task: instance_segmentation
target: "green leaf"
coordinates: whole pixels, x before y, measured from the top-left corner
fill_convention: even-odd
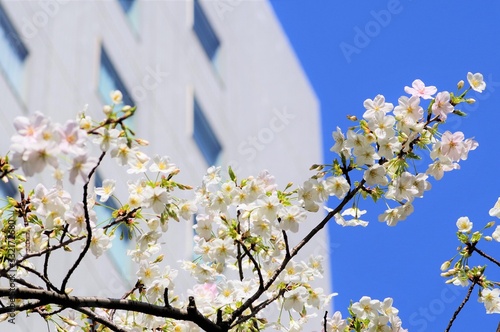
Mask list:
[[[235,174],[234,171],[233,171],[231,166],[228,167],[228,172],[231,180],[235,182],[236,182],[236,178],[237,179]]]

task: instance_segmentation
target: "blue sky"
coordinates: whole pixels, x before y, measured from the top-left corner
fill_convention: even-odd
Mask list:
[[[446,174],[441,181],[432,181],[433,189],[415,201],[415,213],[394,228],[378,222],[377,216],[385,207],[382,201],[377,207],[365,200],[360,206],[369,209],[368,218],[370,224],[365,228],[344,228],[330,223],[332,284],[338,294],[333,305],[345,315],[350,300],[358,301],[363,294],[380,299],[393,297],[405,327],[412,331],[443,331],[466,294],[466,288],[448,287],[440,275],[440,265],[455,254],[458,243],[456,236],[456,219],[468,215],[477,230],[493,218],[487,214],[500,195],[500,149],[499,145],[500,95],[500,1],[470,1],[390,0],[386,1],[270,0],[321,103],[325,162],[330,162],[334,156],[328,151],[332,143],[331,132],[338,126],[344,130],[353,123],[346,120],[345,114],[363,115],[363,100],[382,94],[395,105],[399,96],[405,95],[403,88],[419,77],[428,85],[435,85],[440,90],[456,91],[456,82],[466,78],[467,71],[483,73],[488,86],[485,94],[474,96],[478,103],[461,108],[469,115],[464,119],[450,118],[444,128],[453,131],[463,131],[466,137],[474,137],[479,143],[478,149],[470,153],[468,160],[461,162],[461,169]],[[500,314],[487,315],[483,305],[477,302],[476,289],[450,331],[494,331],[500,320]],[[487,243],[478,247],[500,259],[500,243]],[[492,280],[500,280],[500,274],[491,263],[485,272]],[[425,172],[428,163],[424,161],[417,168]],[[473,259],[470,265],[484,263]]]

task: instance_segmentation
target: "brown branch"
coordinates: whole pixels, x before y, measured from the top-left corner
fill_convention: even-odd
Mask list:
[[[258,263],[252,255],[244,243],[243,244],[240,240],[236,240],[237,243],[242,247],[246,254],[252,262],[253,263],[258,275],[259,279],[259,289],[263,289],[264,287],[264,282],[262,274]]]
[[[233,325],[233,322],[237,320],[239,316],[255,302],[265,291],[271,287],[274,282],[286,267],[288,263],[301,249],[306,244],[322,229],[335,214],[339,213],[346,204],[352,199],[365,183],[366,181],[363,179],[354,190],[349,191],[342,201],[334,210],[330,211],[324,219],[313,229],[294,247],[289,256],[285,257],[280,266],[270,278],[265,285],[263,289],[260,288],[239,307],[232,313],[231,317],[227,320],[228,324]]]
[[[472,292],[472,291],[475,286],[477,282],[476,280],[473,280],[472,284],[469,288],[465,298],[454,313],[446,329],[445,328],[445,332],[449,332],[454,321],[464,306],[468,301]]]
[[[42,256],[48,252],[53,251],[65,246],[74,242],[85,238],[85,236],[78,236],[80,237],[73,238],[61,243],[60,244],[49,247],[41,251],[24,255],[24,256],[15,262],[12,266],[19,266],[19,264],[28,259],[34,257]]]
[[[197,308],[193,298],[186,309],[180,309],[169,306],[160,306],[138,301],[108,298],[72,296],[42,289],[17,288],[13,289],[4,287],[0,287],[0,297],[7,296],[19,299],[35,299],[47,304],[53,304],[77,310],[81,309],[92,308],[113,309],[144,313],[149,315],[193,322],[205,331],[222,332],[228,332],[228,327],[227,323],[217,324],[201,314]],[[0,308],[0,314],[12,311],[10,306],[5,308]],[[18,310],[23,307],[17,305],[13,310]]]
[[[68,272],[63,281],[61,287],[61,291],[64,292],[69,279],[78,266],[85,256],[89,249],[92,239],[92,231],[88,206],[87,200],[88,192],[88,187],[92,177],[102,161],[106,153],[107,152],[103,151],[100,156],[97,163],[88,175],[88,179],[83,188],[83,202],[86,225],[87,235],[86,243],[84,248],[75,262]]]
[[[89,309],[81,308],[76,308],[78,309],[74,309],[86,315],[92,319],[92,320],[101,324],[116,332],[127,332],[127,331],[120,328],[113,323],[108,320],[104,319],[100,317]]]
[[[500,267],[500,262],[499,262],[492,257],[482,251],[475,246],[474,245],[471,249],[476,252],[480,255],[484,257],[489,260],[495,264]]]

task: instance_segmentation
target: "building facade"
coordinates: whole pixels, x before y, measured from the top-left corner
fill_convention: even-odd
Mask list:
[[[311,164],[322,162],[319,103],[268,1],[201,0],[169,1],[124,0],[86,1],[41,0],[37,1],[0,1],[0,72],[0,105],[1,151],[8,151],[13,130],[12,121],[16,115],[28,115],[39,109],[57,122],[73,118],[87,106],[88,112],[94,119],[102,118],[102,105],[109,102],[109,91],[119,89],[124,93],[124,102],[139,107],[130,124],[138,136],[151,142],[146,152],[168,155],[181,170],[178,181],[197,186],[209,165],[231,166],[241,176],[256,175],[265,168],[274,175],[282,188],[290,181],[300,185],[310,174],[308,170]],[[84,261],[73,281],[75,294],[119,296],[135,284],[135,272],[133,266],[124,262],[127,243],[122,243],[104,257]],[[192,257],[192,223],[180,222],[170,227],[165,246],[167,252],[176,252],[176,257],[165,256],[170,261]],[[311,254],[325,256],[325,277],[321,286],[330,291],[327,232],[323,232],[305,248],[305,257]],[[112,162],[101,167],[97,181],[119,175]],[[34,327],[34,318],[18,317],[16,327],[19,332]],[[75,259],[59,256],[61,271]],[[127,188],[124,174],[117,184],[118,193]],[[39,176],[39,182],[53,183],[49,173]],[[319,216],[314,216],[302,232],[315,226]]]

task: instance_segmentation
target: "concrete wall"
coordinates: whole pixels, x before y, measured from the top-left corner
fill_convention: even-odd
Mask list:
[[[17,92],[9,86],[6,78],[0,75],[0,126],[3,138],[0,142],[1,151],[6,151],[10,143],[8,138],[13,132],[12,121],[15,115],[28,115],[39,109],[57,122],[72,118],[88,104],[89,113],[96,119],[101,119],[102,100],[98,88],[101,44],[105,49],[139,109],[134,123],[137,135],[152,142],[148,152],[169,155],[182,171],[178,178],[183,182],[197,187],[207,166],[192,137],[192,96],[196,94],[223,147],[219,163],[224,169],[230,164],[241,176],[256,175],[261,169],[269,169],[283,188],[290,181],[300,184],[310,175],[308,167],[322,161],[319,103],[268,1],[202,1],[202,5],[221,42],[220,51],[214,64],[206,56],[192,28],[193,14],[191,1],[137,1],[132,17],[127,16],[117,1],[53,1],[1,1],[2,5],[18,31],[29,52],[26,60],[23,86]],[[97,291],[106,296],[120,296],[129,287],[107,256],[86,261],[70,284],[78,294],[90,294]],[[191,257],[192,226],[189,222],[172,224],[166,239],[166,259],[171,262]],[[305,252],[325,255],[325,277],[322,287],[330,289],[328,262],[328,239],[325,231],[306,248]],[[118,192],[126,189],[126,174],[111,162],[104,164],[101,171],[104,177],[119,177]],[[59,257],[56,264],[61,271],[74,261],[74,257]],[[23,324],[30,324],[34,319],[27,320],[21,315],[17,320],[21,332]],[[313,216],[304,228],[312,228],[321,216]],[[50,175],[42,175],[38,180],[51,183]]]

